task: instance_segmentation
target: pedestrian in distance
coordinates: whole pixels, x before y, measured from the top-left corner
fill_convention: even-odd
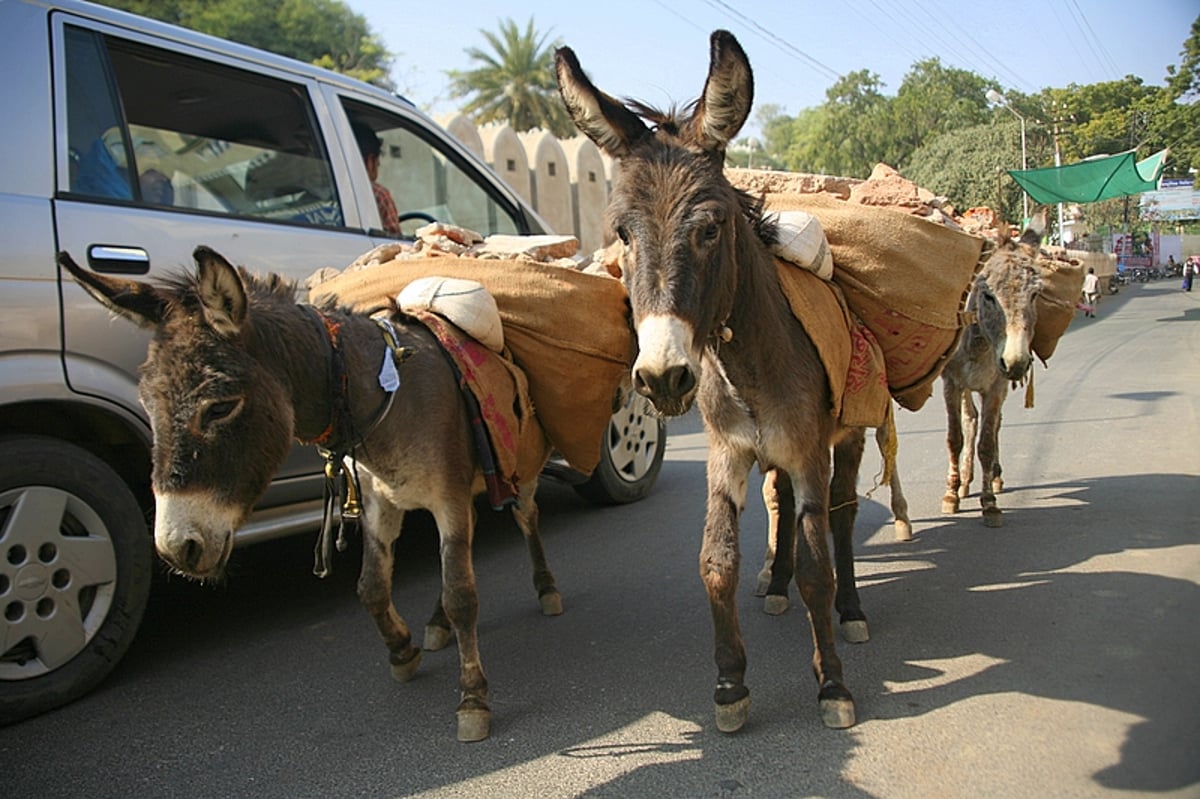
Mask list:
[[[1082,289],[1086,316],[1095,318],[1095,309],[1099,301],[1100,295],[1100,284],[1098,276],[1095,273],[1094,267],[1089,267],[1084,279]]]
[[[1183,271],[1182,287],[1184,291],[1191,292],[1193,282],[1198,266],[1193,257],[1189,257],[1184,263],[1182,273]]]

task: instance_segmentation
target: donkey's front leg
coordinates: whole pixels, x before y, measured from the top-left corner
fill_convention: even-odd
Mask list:
[[[357,587],[357,592],[361,602],[373,618],[389,652],[389,662],[393,677],[400,681],[409,681],[415,674],[421,661],[421,650],[413,645],[409,628],[394,606],[392,595],[392,584],[394,565],[394,545],[401,532],[404,513],[372,489],[372,476],[363,470],[363,560]]]
[[[1003,527],[1003,518],[996,499],[994,482],[1002,404],[1006,395],[1006,387],[1001,383],[999,389],[994,387],[983,396],[978,448],[981,479],[980,499],[984,523],[988,527]]]
[[[440,508],[432,509],[439,530],[442,573],[442,606],[454,630],[459,649],[461,698],[457,710],[457,735],[459,741],[468,742],[483,740],[489,736],[491,715],[488,703],[488,685],[479,654],[477,631],[478,603],[473,565],[472,544],[475,521],[474,507],[467,490],[465,501],[451,502]]]
[[[959,497],[964,498],[969,497],[971,483],[973,482],[976,462],[975,448],[979,437],[979,411],[974,402],[972,392],[964,391],[962,399],[964,448]]]
[[[738,540],[738,518],[744,506],[748,475],[753,463],[753,453],[735,451],[715,440],[710,446],[708,462],[708,493],[706,519],[700,556],[700,574],[709,598],[714,630],[715,659],[718,670],[717,686],[714,694],[717,728],[723,732],[735,732],[743,726],[748,716],[750,702],[748,690],[744,683],[746,657],[737,616],[736,597],[740,564]]]
[[[764,611],[769,615],[780,615],[788,609],[788,588],[793,576],[795,523],[795,505],[794,492],[787,473],[777,468],[766,469],[762,486],[762,494],[768,517],[768,543],[763,567],[757,577],[756,596],[764,596]]]
[[[948,469],[946,490],[942,500],[942,513],[957,513],[960,506],[960,488],[961,484],[960,462],[963,446],[962,411],[962,396],[965,392],[949,376],[943,375],[943,388],[947,422],[947,442]]]
[[[812,459],[821,468],[811,468],[805,475],[792,475],[797,487],[800,512],[796,573],[800,594],[808,610],[814,643],[813,670],[820,687],[818,696],[824,725],[831,728],[852,727],[856,719],[854,701],[844,682],[841,660],[837,654],[832,622],[835,582],[828,549],[829,523],[828,505],[830,477],[827,461]]]

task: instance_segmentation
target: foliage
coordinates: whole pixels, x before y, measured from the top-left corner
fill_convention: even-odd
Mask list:
[[[522,33],[511,18],[500,21],[498,33],[479,30],[491,46],[491,53],[472,46],[465,51],[471,60],[481,65],[469,71],[450,70],[446,73],[451,79],[451,97],[470,99],[461,111],[478,123],[506,122],[518,133],[541,127],[561,138],[569,138],[576,133],[559,95],[553,65],[553,51],[561,43],[557,40],[546,45],[547,34],[538,36],[531,17]]]
[[[390,90],[394,88],[389,76],[392,57],[361,15],[354,13],[341,0],[98,0],[103,4],[273,52],[340,72]]]
[[[1021,189],[1006,172],[1020,162],[1019,122],[1010,116],[1009,120],[981,124],[947,132],[913,153],[904,175],[919,185],[947,198],[960,211],[972,207],[986,206],[999,209],[1006,220],[1016,223],[1021,219],[1023,211]]]
[[[970,71],[944,67],[937,57],[915,63],[905,77],[892,103],[891,115],[894,126],[894,140],[884,161],[902,169],[911,154],[944,133],[981,124],[989,118],[985,94],[990,85],[983,79]]]

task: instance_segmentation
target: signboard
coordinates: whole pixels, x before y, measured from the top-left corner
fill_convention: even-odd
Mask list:
[[[1191,179],[1162,179],[1159,190],[1144,192],[1141,196],[1139,203],[1140,217],[1144,220],[1180,221],[1200,218],[1200,192],[1194,191]]]

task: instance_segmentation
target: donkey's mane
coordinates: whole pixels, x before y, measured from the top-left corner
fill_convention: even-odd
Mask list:
[[[665,111],[636,99],[625,98],[624,103],[628,110],[638,115],[655,130],[675,138],[679,137],[687,125],[699,103],[698,99],[690,102],[681,108],[673,104]],[[764,213],[765,205],[765,196],[756,198],[739,188],[729,185],[735,194],[743,215],[763,244],[768,247],[778,242],[777,217]]]

